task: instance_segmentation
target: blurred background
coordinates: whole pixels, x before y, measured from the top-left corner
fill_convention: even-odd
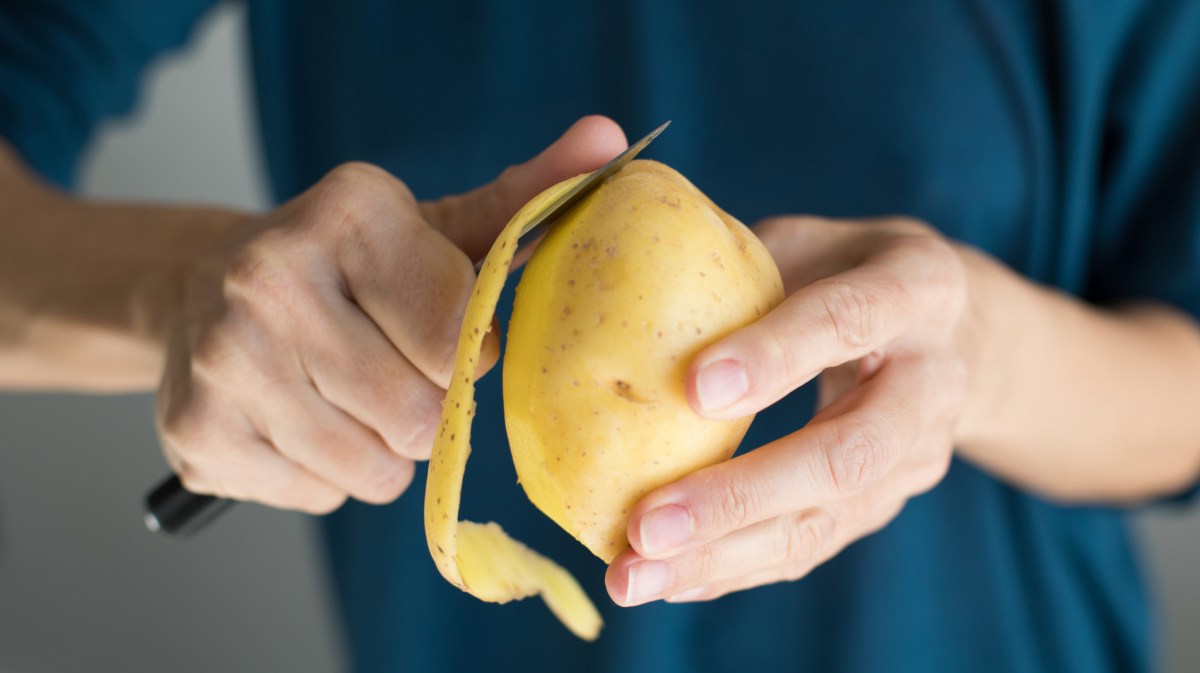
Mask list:
[[[157,447],[149,395],[105,397],[0,394],[0,671],[7,673],[76,673],[80,671],[171,672],[334,671],[344,668],[337,629],[310,524],[303,516],[246,505],[231,510],[220,523],[184,544],[151,536],[141,524],[140,496],[166,469]],[[268,207],[247,80],[244,6],[225,3],[205,19],[187,49],[157,63],[150,72],[135,116],[106,128],[94,144],[82,174],[85,193],[104,198],[216,203],[258,211]],[[1140,516],[1146,566],[1152,570],[1161,605],[1163,672],[1200,672],[1200,509],[1162,509]]]

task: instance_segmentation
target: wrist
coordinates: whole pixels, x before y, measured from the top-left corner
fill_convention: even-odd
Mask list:
[[[1042,324],[1041,301],[1035,296],[1037,291],[991,257],[976,248],[962,244],[954,244],[966,271],[968,295],[963,321],[963,335],[968,362],[969,379],[966,397],[956,425],[955,440],[959,450],[967,453],[1000,442],[1004,431],[1004,402],[1012,393],[1015,354],[1022,352],[1022,344],[1033,327]]]
[[[232,252],[254,227],[252,218],[240,213],[213,208],[137,208],[139,217],[154,221],[155,234],[131,252],[131,264],[144,270],[136,280],[129,297],[129,326],[133,334],[157,351],[163,351],[175,325],[188,318],[184,314],[193,303],[191,296],[204,279],[212,275],[213,267],[221,266],[223,258]]]
[[[0,285],[7,289],[0,301],[2,327],[11,337],[0,342],[0,386],[115,391],[149,389],[156,384],[164,361],[166,330],[181,305],[183,288],[199,261],[224,245],[229,245],[244,216],[217,209],[132,206],[84,202],[47,190],[31,192],[6,204],[9,226],[3,235],[5,268],[0,269]]]

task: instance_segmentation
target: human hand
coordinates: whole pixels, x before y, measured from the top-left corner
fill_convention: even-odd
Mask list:
[[[802,577],[851,543],[883,527],[899,513],[908,499],[933,487],[946,473],[955,441],[956,424],[966,396],[971,350],[966,274],[957,250],[924,224],[900,218],[853,222],[791,217],[768,220],[755,228],[781,269],[788,296],[781,305],[758,321],[710,345],[695,357],[685,378],[689,401],[698,414],[713,418],[735,418],[760,411],[818,375],[821,409],[810,423],[794,433],[727,462],[701,470],[646,495],[631,513],[628,531],[631,548],[612,561],[606,579],[612,600],[627,607],[662,598],[672,602],[709,600],[734,591]]]
[[[188,490],[316,513],[332,512],[349,496],[371,503],[387,503],[400,495],[411,481],[414,460],[427,459],[452,368],[459,327],[474,280],[472,259],[482,254],[508,218],[533,195],[560,180],[598,167],[626,147],[622,131],[610,120],[596,117],[582,119],[537,158],[504,172],[494,183],[466,194],[419,205],[405,185],[380,168],[364,164],[342,165],[300,196],[240,229],[220,253],[208,257],[190,273],[169,330],[167,362],[158,397],[158,421],[167,459]],[[493,335],[481,359],[479,375],[494,365],[499,344]]]

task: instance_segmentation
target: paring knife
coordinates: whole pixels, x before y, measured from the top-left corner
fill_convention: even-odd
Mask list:
[[[177,475],[171,474],[146,495],[144,521],[147,528],[153,532],[179,537],[185,537],[201,529],[235,502],[217,497],[192,493],[185,488]],[[669,125],[668,121],[644,137],[547,206],[530,220],[522,229],[518,243],[518,253],[538,239],[556,219],[632,160],[654,140]],[[474,265],[477,273],[482,265],[482,259]]]

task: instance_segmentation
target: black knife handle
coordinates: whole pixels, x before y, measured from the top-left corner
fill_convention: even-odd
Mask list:
[[[195,494],[186,489],[177,475],[172,474],[146,495],[144,521],[147,528],[153,532],[176,537],[186,537],[196,532],[230,506],[234,501],[208,495]]]

